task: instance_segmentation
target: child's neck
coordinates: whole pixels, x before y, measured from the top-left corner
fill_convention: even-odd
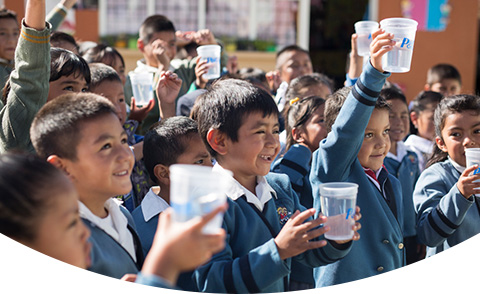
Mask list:
[[[395,141],[391,141],[391,146],[389,152],[395,155],[397,155],[397,142]]]
[[[160,187],[160,191],[156,194],[164,200],[170,205],[170,191],[169,186],[163,185],[160,184],[159,187]]]
[[[81,193],[79,198],[80,200],[92,213],[98,217],[103,218],[107,217],[109,213],[108,212],[105,207],[105,202],[111,197],[104,198],[106,197],[98,197],[90,195],[86,197],[82,197]]]

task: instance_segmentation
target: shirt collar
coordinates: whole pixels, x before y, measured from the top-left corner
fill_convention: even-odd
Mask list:
[[[148,192],[145,196],[141,203],[141,207],[145,222],[147,222],[151,219],[165,210],[169,207],[169,204],[161,197],[157,194],[161,191],[159,186],[153,186]]]
[[[449,161],[456,170],[461,174],[463,173],[463,172],[466,168],[462,166],[453,160],[448,156],[448,159]]]
[[[407,138],[408,141],[410,146],[416,146],[414,147],[424,153],[428,153],[430,154],[434,145],[434,142],[432,141],[416,135],[412,135]]]
[[[246,201],[254,205],[262,212],[265,205],[272,197],[272,194],[276,199],[277,197],[275,190],[269,185],[264,176],[257,176],[257,184],[255,189],[256,195],[251,192],[243,186],[235,179],[232,176],[232,185],[229,185],[227,192],[227,196],[234,201],[245,195]],[[225,170],[220,166],[220,164],[216,163],[212,170],[219,171]]]
[[[407,148],[404,143],[403,141],[398,141],[397,144],[397,154],[395,155],[389,151],[386,157],[394,159],[399,162],[401,162],[403,158],[407,155]]]

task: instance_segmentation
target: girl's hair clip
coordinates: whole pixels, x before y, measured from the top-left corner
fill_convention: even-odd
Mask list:
[[[290,100],[289,104],[290,102],[290,105],[292,105],[299,101],[301,99],[298,97],[293,98],[295,99]]]

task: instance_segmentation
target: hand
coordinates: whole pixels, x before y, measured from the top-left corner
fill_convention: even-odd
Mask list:
[[[356,206],[356,212],[354,218],[355,223],[353,227],[354,233],[354,237],[353,235],[352,239],[346,240],[335,240],[334,242],[338,243],[339,244],[344,244],[349,242],[353,240],[354,241],[356,241],[360,239],[360,235],[358,232],[359,229],[361,229],[361,224],[357,221],[360,220],[362,216],[360,212],[360,207]]]
[[[226,67],[229,74],[234,74],[238,72],[238,60],[237,56],[229,56]]]
[[[40,31],[45,29],[46,8],[45,0],[28,0],[26,4],[25,15],[25,25],[36,30]]]
[[[196,32],[194,36],[194,41],[199,45],[217,45],[217,43],[213,34],[209,29],[204,29]]]
[[[176,42],[177,46],[182,47],[194,41],[194,39],[196,32],[194,31],[188,31],[186,32],[180,31],[179,30],[175,32],[176,38]]]
[[[358,38],[357,34],[352,34],[351,39],[351,49],[349,62],[349,66],[348,75],[351,79],[355,79],[359,77],[360,76],[363,69],[363,60],[364,60],[362,56],[358,55],[357,42],[357,38]]]
[[[80,0],[61,0],[60,2],[65,8],[70,9]]]
[[[465,169],[463,173],[461,175],[456,185],[458,189],[464,198],[469,199],[472,195],[476,193],[480,193],[480,190],[474,189],[476,188],[480,188],[480,178],[480,174],[473,175],[474,171],[479,168],[479,165],[474,165]],[[475,182],[475,181],[479,181],[479,182]]]
[[[168,70],[170,63],[171,59],[168,55],[168,44],[164,41],[160,39],[156,39],[158,40],[153,41],[151,45],[153,49],[152,48],[152,52],[156,59],[158,64],[158,68],[160,71],[163,70]]]
[[[196,80],[196,84],[200,89],[204,89],[208,81],[208,79],[204,78],[204,76],[208,71],[212,64],[208,64],[206,59],[200,61],[202,57],[198,56],[196,62],[195,70]]]
[[[171,218],[173,216],[171,207],[160,214],[158,225],[151,249],[145,260],[141,273],[157,275],[167,280],[175,285],[179,272],[191,270],[208,261],[212,255],[218,252],[224,248],[226,235],[225,231],[221,228],[217,234],[203,234],[202,229],[215,215],[226,210],[227,203],[201,218],[196,218],[184,223],[174,223]]]
[[[370,61],[372,66],[380,72],[384,72],[382,65],[382,56],[386,53],[392,50],[396,43],[393,39],[394,35],[390,33],[386,33],[384,29],[379,29],[372,34],[372,38],[373,40],[370,46],[370,57],[371,55]]]
[[[149,112],[153,109],[155,105],[155,101],[154,100],[150,100],[147,105],[141,107],[137,107],[136,104],[135,99],[133,96],[131,99],[131,108],[129,116],[129,119],[135,120],[139,122],[142,122],[147,116]]]
[[[133,151],[135,159],[135,161],[138,161],[142,159],[143,157],[143,149],[144,141],[140,141],[142,142],[137,143],[132,146],[130,146]]]
[[[278,72],[279,71],[269,71],[271,72],[267,72],[265,76],[266,76],[267,82],[271,91],[275,92],[279,87],[282,82],[280,75]]]
[[[160,115],[161,118],[164,119],[170,117],[175,116],[175,102],[182,85],[182,81],[176,74],[169,71],[164,72],[160,72],[159,76],[159,80],[157,84],[156,90]]]
[[[136,281],[137,275],[135,274],[125,274],[120,280],[128,282],[134,282]]]
[[[315,214],[315,209],[311,208],[301,213],[297,210],[287,222],[274,240],[278,250],[281,259],[283,260],[287,258],[295,256],[304,252],[310,249],[319,248],[326,245],[327,241],[323,240],[319,241],[309,241],[322,235],[330,229],[327,225],[321,228],[313,229],[326,222],[326,216],[320,216],[316,219],[305,222],[307,219]]]

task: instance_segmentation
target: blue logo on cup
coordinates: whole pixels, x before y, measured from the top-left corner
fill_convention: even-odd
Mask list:
[[[207,63],[214,63],[218,62],[218,58],[214,57],[209,57],[205,58],[207,61]]]
[[[473,173],[473,175],[480,174],[480,168],[477,168]]]
[[[413,43],[415,43],[411,40],[407,38],[403,38],[400,48],[413,49]]]
[[[353,220],[354,216],[354,210],[355,209],[349,208],[346,213],[346,220],[349,220],[347,219],[352,218]]]

